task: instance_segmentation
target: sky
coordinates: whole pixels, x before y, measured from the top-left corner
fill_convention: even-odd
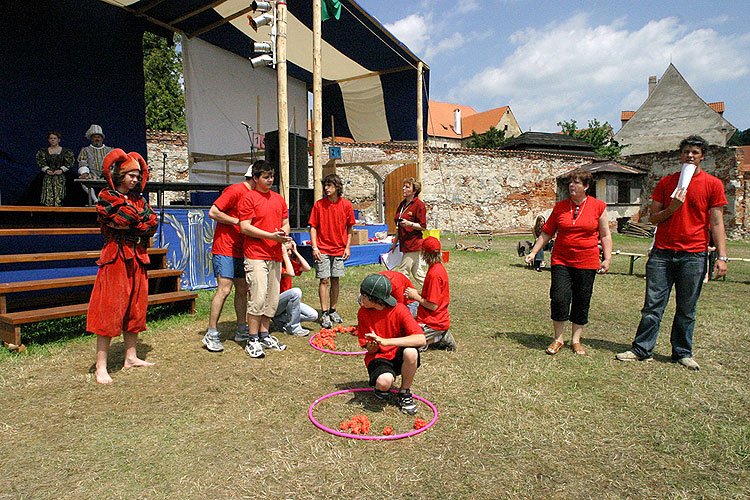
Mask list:
[[[580,129],[592,119],[610,123],[615,131],[619,130],[621,110],[637,110],[647,97],[649,76],[660,78],[671,62],[706,103],[724,101],[726,109],[724,117],[741,131],[750,128],[750,13],[747,0],[680,1],[670,0],[633,1],[495,0],[355,0],[430,67],[430,99],[471,106],[478,112],[509,105],[523,131],[559,132],[558,121],[575,119]]]

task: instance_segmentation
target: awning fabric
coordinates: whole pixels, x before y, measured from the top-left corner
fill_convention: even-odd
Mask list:
[[[416,67],[419,59],[353,0],[342,0],[339,19],[332,17],[322,23],[322,72],[325,85],[323,103],[323,132],[326,136],[331,134],[331,115],[334,119],[335,135],[350,137],[361,142],[394,140],[399,141],[416,140]],[[243,57],[250,57],[252,41],[270,40],[270,26],[261,27],[257,33],[249,26],[247,17],[251,12],[244,13],[223,24],[218,23],[248,9],[248,0],[229,0],[197,13],[200,8],[217,3],[209,0],[103,0],[119,5],[148,19],[172,26],[190,36],[196,34],[199,38]],[[288,31],[287,54],[289,76],[312,83],[312,0],[288,0]],[[425,67],[425,83],[429,81],[429,72]],[[426,103],[427,88],[425,84],[423,97]],[[200,32],[212,26],[217,26],[204,33]],[[337,82],[357,77],[361,78],[338,83]],[[427,112],[424,105],[424,121]]]

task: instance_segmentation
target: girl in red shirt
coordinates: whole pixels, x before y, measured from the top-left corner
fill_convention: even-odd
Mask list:
[[[605,273],[610,266],[612,243],[605,203],[587,195],[587,191],[593,179],[592,174],[578,167],[568,174],[569,198],[557,203],[530,253],[526,257],[526,263],[531,264],[537,254],[550,240],[557,233],[551,261],[551,317],[554,329],[554,340],[546,349],[547,354],[554,355],[564,346],[563,338],[565,322],[570,320],[572,324],[571,348],[576,354],[586,355],[580,342],[583,326],[588,323],[588,314],[594,279],[597,273]],[[600,264],[598,247],[600,240],[604,257]]]

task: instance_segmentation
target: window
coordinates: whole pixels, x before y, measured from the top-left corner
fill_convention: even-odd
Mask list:
[[[617,180],[618,191],[618,195],[617,204],[630,204],[630,188],[631,182],[628,180]]]

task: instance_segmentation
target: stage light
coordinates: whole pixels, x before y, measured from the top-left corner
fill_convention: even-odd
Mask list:
[[[270,53],[274,50],[273,49],[271,42],[254,42],[253,45],[253,52],[256,53]]]
[[[250,58],[251,65],[254,68],[273,65],[274,61],[273,57],[269,54],[262,54],[262,55]]]
[[[272,3],[267,1],[253,1],[251,4],[251,9],[255,12],[259,12],[263,14],[255,18],[248,16],[250,25],[257,33],[258,27],[272,24],[275,19],[274,13],[269,13],[273,8]]]

